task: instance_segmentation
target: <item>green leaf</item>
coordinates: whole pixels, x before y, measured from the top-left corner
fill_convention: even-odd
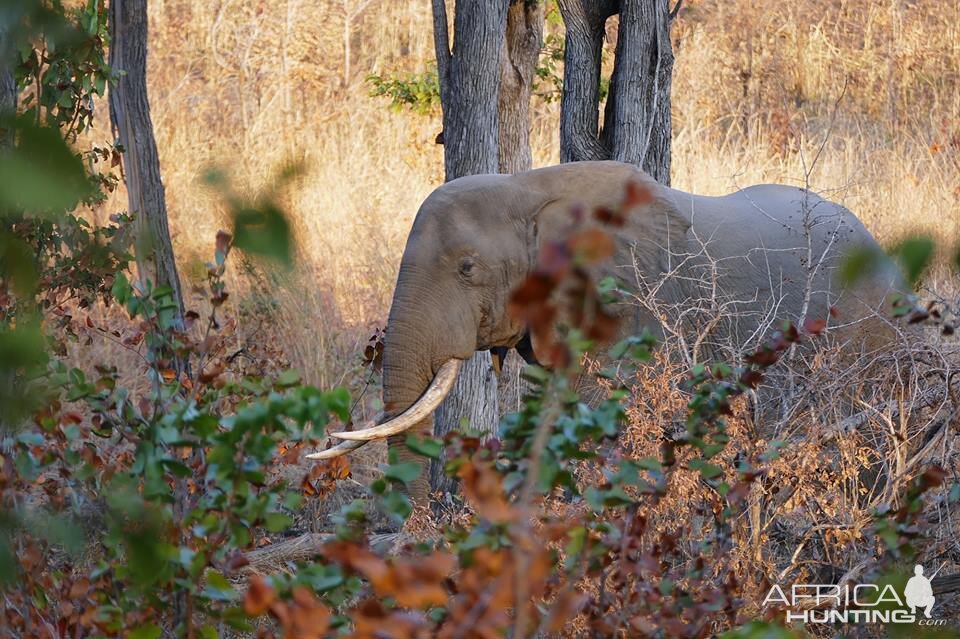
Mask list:
[[[234,214],[234,246],[246,252],[267,257],[289,266],[292,260],[291,233],[287,219],[279,209],[269,204],[259,208],[242,208]]]
[[[423,468],[422,464],[414,462],[400,462],[386,466],[384,470],[384,477],[404,484],[408,484],[417,478],[421,473]]]
[[[285,530],[293,523],[293,519],[288,515],[281,513],[269,513],[264,516],[265,526],[270,532],[281,532]]]
[[[206,586],[203,591],[203,595],[211,599],[219,601],[231,601],[236,599],[240,596],[227,579],[220,573],[214,570],[209,570],[205,575]]]
[[[7,279],[13,284],[13,289],[15,293],[25,299],[31,298],[35,293],[37,278],[36,264],[29,245],[19,238],[3,233],[0,237],[0,277]]]
[[[289,387],[294,386],[300,383],[301,379],[300,373],[296,370],[290,369],[282,372],[277,379],[277,386],[284,387]]]
[[[132,287],[127,277],[123,272],[119,272],[115,276],[113,285],[111,289],[111,293],[115,300],[122,305],[126,303],[132,293]]]
[[[896,247],[893,252],[904,270],[904,275],[911,284],[915,284],[929,264],[933,256],[935,245],[931,237],[917,236],[905,240]]]
[[[841,263],[839,271],[839,278],[842,285],[846,286],[850,286],[857,283],[862,278],[867,276],[876,270],[884,258],[883,254],[879,251],[871,249],[859,248],[850,251],[845,255]]]
[[[690,470],[698,470],[703,478],[709,480],[719,476],[723,474],[723,469],[716,465],[708,463],[700,459],[692,459],[689,463]]]
[[[399,491],[394,490],[386,493],[381,497],[380,502],[382,508],[384,512],[401,521],[405,520],[412,512],[412,506],[407,495]]]
[[[81,159],[70,150],[56,129],[49,127],[39,127],[22,117],[12,122],[0,122],[0,127],[11,127],[17,132],[17,143],[13,149],[0,155],[0,206],[24,209],[36,213],[72,210],[79,201],[92,193],[91,183],[87,178]]]
[[[413,435],[408,435],[405,443],[410,450],[420,455],[434,459],[439,459],[443,449],[443,444],[441,440],[434,438],[420,438]]]
[[[584,547],[587,537],[587,529],[583,526],[578,526],[568,531],[568,541],[565,547],[565,567],[568,571],[574,567],[580,554]]]
[[[141,626],[129,632],[128,637],[130,639],[158,639],[162,633],[162,629],[156,624],[151,623],[144,626]]]

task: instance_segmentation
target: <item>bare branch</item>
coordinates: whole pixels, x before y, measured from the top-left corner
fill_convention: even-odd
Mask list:
[[[675,20],[679,13],[683,4],[683,0],[677,0],[677,1],[672,10],[670,10],[668,14],[669,20],[671,23]]]
[[[445,105],[448,100],[447,96],[451,55],[449,43],[448,23],[445,0],[432,0],[435,52],[438,66],[438,78],[441,96],[441,103]]]

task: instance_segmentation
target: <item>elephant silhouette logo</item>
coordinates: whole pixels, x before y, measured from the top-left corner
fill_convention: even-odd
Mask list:
[[[931,579],[924,576],[924,568],[920,565],[916,565],[914,569],[914,576],[909,579],[905,588],[904,593],[907,606],[911,608],[911,612],[915,614],[917,608],[923,609],[925,617],[929,619],[935,600],[931,583]]]

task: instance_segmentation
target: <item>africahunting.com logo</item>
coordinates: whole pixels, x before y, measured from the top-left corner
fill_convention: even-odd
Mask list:
[[[891,583],[882,585],[869,583],[837,585],[795,583],[786,590],[778,584],[771,588],[763,602],[763,606],[782,606],[786,608],[786,621],[810,624],[828,624],[915,623],[919,625],[938,626],[945,625],[945,620],[932,617],[935,599],[931,582],[936,573],[928,577],[924,575],[924,568],[917,564],[914,569],[914,576],[909,579],[901,595]]]

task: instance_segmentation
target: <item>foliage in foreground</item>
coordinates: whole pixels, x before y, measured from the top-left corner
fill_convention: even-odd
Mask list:
[[[16,145],[2,157],[25,175],[52,169],[41,191],[29,182],[5,186],[3,273],[3,377],[12,393],[4,398],[0,469],[0,565],[3,629],[17,636],[220,636],[235,630],[299,637],[352,636],[522,636],[580,630],[600,635],[705,636],[736,626],[735,636],[792,636],[771,611],[764,622],[743,618],[742,585],[730,560],[734,520],[783,443],[728,465],[728,420],[735,406],[798,339],[812,339],[818,327],[785,327],[742,365],[699,366],[687,375],[687,416],[680,436],[665,439],[659,455],[630,459],[614,446],[631,404],[630,369],[648,364],[656,344],[645,334],[615,344],[609,355],[620,368],[599,373],[607,393],[595,406],[582,401],[575,383],[587,348],[613,335],[617,324],[603,309],[613,286],[591,281],[588,267],[611,251],[607,235],[572,224],[568,239],[545,250],[541,266],[514,295],[511,309],[546,340],[552,320],[560,318],[567,329],[551,348],[552,369],[529,368],[530,391],[521,411],[505,418],[499,439],[484,442],[467,434],[408,443],[426,459],[446,453],[446,471],[460,480],[466,508],[442,533],[386,552],[372,548],[363,503],[352,502],[339,513],[333,535],[311,558],[270,576],[255,573],[250,557],[287,531],[305,493],[322,495],[350,472],[346,462],[329,463],[305,485],[287,485],[275,472],[278,462],[298,463],[302,449],[318,445],[330,420],[349,420],[348,393],[303,386],[293,372],[228,381],[224,340],[232,329],[224,277],[235,239],[246,249],[284,260],[289,254],[289,233],[277,206],[234,202],[235,232],[218,234],[207,272],[208,308],[187,314],[184,328],[173,325],[171,291],[128,278],[123,225],[89,231],[74,210],[110,181],[91,179],[69,146],[71,121],[54,117],[22,119],[11,125]],[[933,468],[917,477],[896,508],[877,513],[872,526],[884,544],[876,569],[912,558],[924,529],[918,517],[924,494],[940,485],[943,475]],[[690,542],[685,521],[665,533],[650,528],[650,513],[676,491],[676,475],[692,471],[711,497],[704,505],[698,562],[683,562],[680,545]],[[68,369],[56,354],[80,322],[87,336],[120,341],[141,355],[146,391],[125,383],[131,373],[104,366]],[[413,516],[402,486],[422,471],[417,465],[393,463],[369,487],[370,498],[399,523]],[[125,331],[107,331],[84,311],[98,299],[121,306],[131,320]],[[178,375],[171,363],[176,358],[190,360],[189,373]],[[625,203],[625,214],[645,196],[637,191]],[[561,289],[570,303],[555,304]]]

